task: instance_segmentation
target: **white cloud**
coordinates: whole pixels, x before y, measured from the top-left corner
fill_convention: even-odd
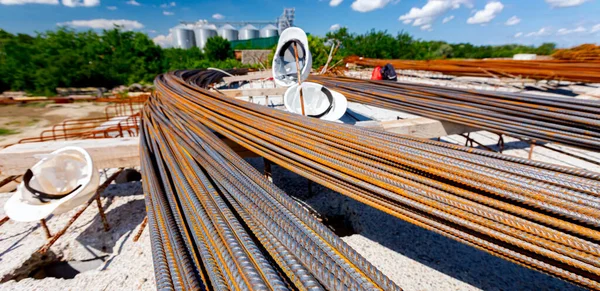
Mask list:
[[[600,24],[596,24],[598,25],[593,26],[590,31],[592,33],[599,32],[600,30]]]
[[[427,24],[422,26],[419,28],[422,30],[432,31],[432,26],[431,24]]]
[[[107,6],[106,8],[109,10],[114,10],[112,11],[119,9],[115,6]]]
[[[220,20],[225,18],[225,16],[221,14],[217,13],[215,14],[213,14],[212,17],[214,19]]]
[[[16,5],[35,4],[42,4],[53,5],[57,5],[59,4],[59,0],[0,0],[0,4],[3,5]]]
[[[445,17],[442,22],[442,23],[446,24],[445,23],[452,21],[455,17],[454,15],[450,15],[452,16]]]
[[[580,26],[579,27],[572,29],[570,29],[562,28],[557,31],[557,35],[566,35],[576,33],[582,33],[587,31],[584,27]]]
[[[355,0],[352,4],[351,6],[353,10],[360,12],[368,12],[385,7],[385,6],[391,2],[391,0]],[[331,0],[334,1],[336,0]]]
[[[487,3],[483,10],[477,11],[472,17],[468,18],[467,23],[470,24],[479,24],[488,23],[495,18],[498,14],[502,12],[504,5],[500,2],[495,1]]]
[[[163,11],[163,15],[167,16],[171,16],[175,14],[174,12],[167,11]]]
[[[130,0],[126,2],[126,4],[134,6],[140,6],[141,4],[135,0]]]
[[[340,29],[341,28],[340,24],[335,24],[331,26],[329,30],[332,31],[336,31]]]
[[[61,26],[82,27],[96,29],[111,29],[115,27],[115,25],[120,26],[126,30],[131,30],[140,29],[144,27],[140,22],[132,20],[127,20],[123,19],[119,20],[99,19],[94,19],[90,20],[75,20],[61,23],[57,23],[57,25]]]
[[[508,19],[505,23],[505,25],[510,26],[516,25],[517,24],[521,22],[521,19],[516,16],[512,16],[512,17]]]
[[[160,5],[160,9],[161,8],[165,9],[164,8],[174,7],[176,6],[176,2],[172,2],[168,3],[165,3]]]
[[[523,32],[519,32],[514,35],[515,38],[519,38],[519,37],[523,36]]]
[[[97,6],[100,4],[100,0],[62,0],[62,4],[69,7],[90,7]]]
[[[552,7],[567,7],[578,6],[587,2],[590,0],[544,0]]]
[[[550,34],[550,32],[548,28],[541,28],[541,29],[535,32],[531,32],[525,35],[527,37],[535,37],[546,36]]]
[[[339,5],[344,1],[342,0],[331,0],[329,3],[329,4],[331,7],[335,7]]]
[[[399,17],[399,20],[406,24],[412,23],[414,27],[415,26],[421,26],[431,24],[438,18],[445,14],[447,12],[453,9],[458,9],[463,5],[467,7],[472,7],[471,0],[430,0],[421,8],[415,7],[411,8],[409,12]]]
[[[168,35],[159,35],[153,38],[154,43],[164,48],[173,46],[172,45],[173,37],[171,32],[170,31]]]

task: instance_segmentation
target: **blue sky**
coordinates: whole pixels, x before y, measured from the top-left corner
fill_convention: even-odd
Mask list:
[[[296,7],[296,25],[313,34],[324,35],[328,30],[346,26],[351,32],[363,33],[373,28],[394,33],[404,30],[418,38],[429,40],[442,40],[450,42],[469,42],[477,44],[502,44],[509,43],[538,44],[549,41],[557,43],[561,46],[572,46],[584,43],[600,43],[600,0],[300,0],[295,1],[255,0],[225,0],[215,1],[193,0],[81,0],[0,0],[0,28],[15,33],[31,33],[53,29],[59,24],[71,26],[79,30],[111,27],[114,22],[131,29],[145,32],[161,44],[169,41],[169,29],[182,20],[190,21],[219,18],[232,21],[251,20],[273,20],[280,15],[285,7]]]

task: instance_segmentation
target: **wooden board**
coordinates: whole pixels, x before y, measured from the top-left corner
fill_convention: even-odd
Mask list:
[[[223,80],[227,83],[237,82],[242,81],[247,81],[261,79],[271,78],[272,77],[272,73],[269,69],[268,71],[252,72],[245,75],[229,77],[224,77]]]
[[[4,149],[0,150],[0,175],[21,175],[32,166],[39,161],[39,156],[50,153],[61,148],[68,146],[77,146],[86,149],[90,154],[97,168],[135,167],[140,165],[139,152],[139,139],[135,137],[128,138],[97,139],[64,141],[57,141],[33,143],[17,144]]]
[[[477,129],[467,126],[454,123],[419,117],[414,118],[385,121],[367,121],[357,122],[355,126],[374,128],[388,132],[412,136],[422,138],[434,138],[463,133],[478,131]]]
[[[287,88],[259,88],[255,89],[236,89],[218,90],[226,96],[233,98],[239,97],[254,96],[282,96],[286,92]]]
[[[83,140],[40,142],[36,143],[17,144],[4,149],[0,150],[0,176],[21,175],[28,169],[38,162],[41,155],[48,154],[54,151],[67,146],[77,146],[86,149],[90,154],[95,164],[98,169],[108,168],[129,167],[136,167],[140,165],[139,148],[139,137],[131,137],[128,138],[94,139]],[[231,148],[243,158],[252,157],[257,157],[257,155],[241,146],[227,139],[223,139]]]

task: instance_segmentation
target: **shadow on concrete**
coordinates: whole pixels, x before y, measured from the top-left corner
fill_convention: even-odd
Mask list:
[[[380,244],[402,255],[463,282],[484,290],[585,290],[574,285],[544,274],[493,256],[487,253],[411,224],[368,206],[353,200],[317,184],[312,184],[313,196],[307,195],[307,180],[300,176],[274,165],[272,169],[275,184],[287,193],[303,200],[325,217],[338,217],[342,214],[351,225],[353,230],[360,235]],[[257,161],[251,161],[252,164],[261,164]],[[256,169],[261,169],[261,165],[255,165]]]
[[[87,248],[99,250],[105,253],[114,253],[114,248],[117,242],[125,235],[129,236],[132,231],[141,223],[145,216],[145,203],[143,199],[138,199],[119,206],[107,212],[106,215],[110,229],[108,232],[104,231],[103,225],[99,214],[95,216],[92,223],[75,239]]]

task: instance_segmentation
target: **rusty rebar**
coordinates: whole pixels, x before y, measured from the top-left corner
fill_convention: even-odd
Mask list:
[[[385,277],[255,169],[233,152],[219,137],[228,139],[282,167],[314,182],[406,221],[508,260],[591,289],[600,289],[600,173],[538,162],[481,150],[324,121],[249,103],[206,90],[202,84],[220,79],[215,73],[195,70],[175,72],[158,76],[155,83],[157,89],[143,110],[143,118],[141,152],[150,230],[153,244],[156,277],[159,286],[213,286],[254,289],[268,283],[263,279],[273,275],[273,283],[299,288],[352,289],[368,286],[386,289],[395,288]],[[387,92],[388,98],[396,98],[398,94]],[[343,287],[334,282],[344,282]],[[283,245],[294,247],[282,249]],[[357,284],[358,280],[368,285]]]
[[[81,215],[101,194],[116,178],[123,170],[123,168],[122,167],[104,181],[97,189],[94,195],[82,206],[80,208],[69,220],[65,226],[55,234],[51,236],[49,241],[45,244],[37,251],[41,254],[45,254],[50,248],[61,236],[65,234],[68,229]]]

